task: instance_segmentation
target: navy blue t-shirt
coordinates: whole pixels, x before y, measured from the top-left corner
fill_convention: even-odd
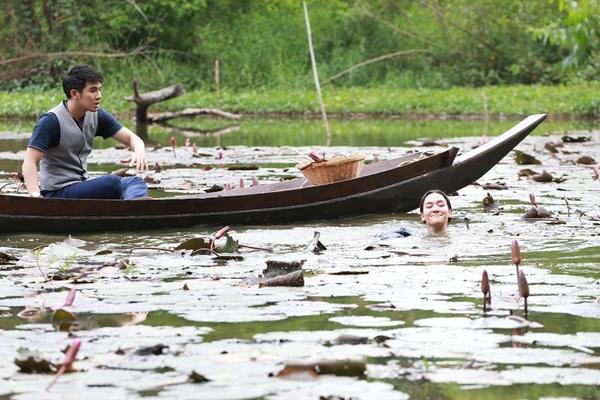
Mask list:
[[[45,153],[49,148],[57,147],[60,142],[60,126],[57,116],[53,113],[48,112],[41,116],[34,129],[31,137],[28,143],[28,147],[32,147]],[[98,114],[98,128],[96,136],[101,136],[106,139],[115,135],[123,126],[114,116],[104,109],[99,108],[97,112]]]

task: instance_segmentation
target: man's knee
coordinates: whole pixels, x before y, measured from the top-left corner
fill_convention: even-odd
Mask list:
[[[122,195],[123,189],[121,183],[121,178],[116,175],[111,174],[106,176],[102,178],[106,193],[108,198],[120,199]]]

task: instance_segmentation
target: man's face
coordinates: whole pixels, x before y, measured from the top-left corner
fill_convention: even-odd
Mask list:
[[[102,95],[102,86],[101,82],[93,82],[87,81],[85,86],[81,93],[75,90],[71,90],[71,98],[87,111],[94,112],[98,110],[101,101]]]

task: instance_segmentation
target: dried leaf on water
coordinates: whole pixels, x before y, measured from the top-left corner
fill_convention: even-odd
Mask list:
[[[262,280],[259,284],[259,288],[266,287],[278,286],[282,286],[299,287],[304,286],[303,270],[298,270],[284,275],[280,275]]]
[[[319,254],[327,249],[320,241],[320,232],[316,231],[315,230],[313,239],[309,243],[307,246],[307,250],[312,252],[315,254]]]
[[[482,184],[481,187],[482,189],[487,190],[507,190],[508,188],[508,186],[504,183],[497,182],[495,183],[490,183]]]
[[[500,207],[498,203],[497,203],[490,194],[491,193],[487,193],[486,197],[482,200],[483,208],[485,212],[488,212],[496,215],[500,213]]]
[[[190,190],[194,187],[194,183],[190,180],[185,180],[179,187],[180,190]]]
[[[596,163],[595,159],[589,156],[582,156],[578,158],[577,158],[576,162],[577,164],[588,165],[592,165],[596,164]]]
[[[531,176],[531,179],[537,182],[546,183],[552,182],[553,180],[553,176],[545,170],[540,174],[536,174]]]
[[[58,370],[58,366],[42,357],[38,352],[22,348],[19,348],[17,358],[15,358],[14,362],[19,368],[20,372],[30,374],[36,373],[47,374],[53,374]]]
[[[239,251],[239,242],[233,239],[231,236],[227,235],[227,239],[225,244],[220,246],[216,246],[213,250],[217,253],[238,253]]]
[[[537,164],[541,164],[541,163],[538,159],[533,156],[523,152],[519,150],[514,150],[515,154],[514,159],[515,157],[515,160],[518,165]]]
[[[188,377],[188,379],[190,382],[197,383],[201,383],[210,382],[210,380],[205,377],[201,374],[196,372],[197,371],[192,371]]]
[[[155,345],[142,347],[138,349],[133,353],[136,355],[141,356],[156,355],[156,356],[164,354],[164,351],[168,349],[170,347],[161,343],[160,343]]]
[[[361,377],[365,375],[366,371],[366,361],[346,360],[328,360],[326,361],[320,361],[312,363],[287,363],[281,371],[275,376],[280,377],[293,377],[295,375],[306,375],[307,373],[312,376],[323,375],[349,376],[354,377]]]
[[[174,248],[174,250],[189,250],[196,251],[200,249],[208,249],[210,245],[209,241],[206,241],[204,238],[196,237],[184,241]]]
[[[265,278],[269,278],[281,275],[283,275],[300,270],[301,270],[305,260],[295,261],[282,261],[266,260],[267,268],[262,271],[262,273]]]
[[[528,168],[526,168],[518,171],[518,176],[523,177],[529,177],[534,175],[539,174],[539,173]]]
[[[330,343],[333,345],[354,345],[367,344],[368,342],[368,337],[364,336],[360,336],[349,334],[342,334],[336,338]]]
[[[568,136],[566,135],[562,137],[562,141],[565,143],[579,143],[591,141],[591,137],[589,136],[586,137],[582,136],[576,136],[578,137],[572,136]]]
[[[9,264],[14,261],[18,261],[18,258],[15,257],[7,254],[3,252],[0,252],[0,265],[4,265]]]

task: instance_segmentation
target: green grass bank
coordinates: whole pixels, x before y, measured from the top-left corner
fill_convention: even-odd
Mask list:
[[[527,86],[523,85],[474,88],[456,87],[448,89],[400,89],[384,87],[368,87],[342,88],[327,86],[323,88],[324,99],[328,113],[345,114],[370,114],[374,116],[397,115],[455,115],[459,116],[480,115],[484,113],[484,98],[487,103],[488,112],[492,116],[544,113],[577,118],[600,118],[600,81],[560,86]],[[256,114],[298,114],[319,112],[319,107],[314,90],[302,89],[264,89],[248,91],[222,91],[219,102],[215,93],[201,90],[187,91],[181,96],[152,106],[151,111],[177,110],[189,107],[218,107],[226,111]],[[37,91],[25,89],[17,91],[0,92],[0,117],[32,118],[49,109],[64,97],[59,88],[51,91]],[[121,115],[129,113],[135,106],[123,98],[131,94],[130,88],[112,86],[107,81],[104,92],[103,106],[112,112]]]

